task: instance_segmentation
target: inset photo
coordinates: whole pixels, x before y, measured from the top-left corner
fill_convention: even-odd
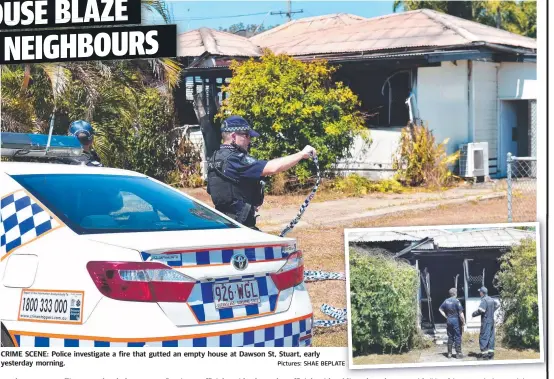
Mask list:
[[[358,229],[345,229],[347,276],[349,339],[349,360],[351,369],[401,367],[495,364],[502,363],[543,363],[542,338],[542,306],[538,223]]]

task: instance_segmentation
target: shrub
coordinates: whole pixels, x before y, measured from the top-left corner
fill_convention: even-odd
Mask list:
[[[394,179],[387,179],[379,181],[372,181],[356,174],[352,174],[345,177],[340,177],[333,180],[329,186],[332,191],[352,196],[359,196],[374,192],[385,193],[401,193],[404,189],[400,183]]]
[[[452,184],[455,178],[451,173],[450,169],[456,162],[459,158],[459,152],[449,155],[446,154],[447,139],[442,142],[437,144],[434,135],[427,126],[410,125],[402,130],[397,154],[393,158],[393,167],[397,172],[397,180],[408,186],[444,187]]]
[[[178,169],[174,175],[177,176],[171,182],[172,185],[177,185],[181,187],[192,188],[202,187],[204,184],[204,180],[202,176],[202,170],[201,166],[202,162],[201,150],[187,138],[182,138],[177,148],[176,155],[177,167]]]
[[[331,77],[335,69],[323,61],[304,63],[287,56],[266,52],[260,61],[251,60],[241,63],[234,62],[230,65],[234,75],[229,84],[222,89],[229,96],[224,102],[217,117],[221,119],[230,114],[240,115],[249,121],[254,129],[260,132],[261,136],[253,140],[252,154],[259,159],[270,159],[298,152],[306,145],[312,145],[318,152],[319,161],[322,171],[328,168],[339,159],[348,156],[350,147],[356,135],[364,134],[364,119],[358,110],[359,102],[355,94],[340,82],[334,84]],[[309,162],[305,161],[294,167],[293,172],[301,182],[310,177],[312,172]]]
[[[496,286],[499,290],[501,304],[504,317],[503,327],[505,343],[509,346],[521,348],[531,348],[538,349],[540,344],[539,335],[539,320],[537,266],[536,241],[532,239],[525,239],[500,258],[501,266],[496,276]]]
[[[352,328],[352,343],[356,355],[366,354],[372,352],[399,352],[412,347],[417,340],[417,293],[419,277],[416,269],[403,261],[398,261],[382,254],[362,255],[351,249],[350,256],[350,277]]]
[[[130,129],[126,136],[126,166],[131,169],[155,178],[162,181],[166,181],[170,172],[175,169],[175,155],[171,145],[170,132],[174,126],[172,107],[170,98],[162,96],[157,88],[145,88],[138,98],[138,116],[134,130]]]

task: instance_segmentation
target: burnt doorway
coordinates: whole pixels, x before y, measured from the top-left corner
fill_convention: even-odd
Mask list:
[[[465,301],[464,262],[464,258],[457,258],[438,256],[433,257],[418,259],[418,265],[420,272],[420,278],[425,279],[420,282],[420,298],[421,320],[422,325],[426,326],[446,323],[446,321],[439,311],[439,308],[443,301],[449,297],[448,291],[452,288],[458,288],[458,298],[465,310]],[[429,285],[424,285],[426,280]]]

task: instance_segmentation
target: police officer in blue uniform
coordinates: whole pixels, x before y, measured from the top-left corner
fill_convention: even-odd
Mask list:
[[[80,142],[83,148],[83,156],[74,159],[77,160],[73,163],[79,164],[83,164],[90,166],[102,167],[99,157],[92,147],[94,135],[94,131],[90,123],[86,121],[82,120],[78,120],[71,123],[69,127],[68,134],[76,137]]]
[[[234,219],[239,223],[257,230],[255,213],[257,209],[263,202],[263,185],[261,181],[263,177],[270,176],[285,171],[294,166],[303,159],[307,159],[316,154],[312,146],[306,146],[301,152],[268,161],[255,159],[248,154],[251,138],[260,136],[257,132],[253,130],[245,119],[239,116],[230,116],[222,124],[221,132],[223,141],[219,150],[215,151],[208,163],[208,190],[216,209]]]
[[[488,296],[488,289],[485,287],[481,287],[480,290],[481,301],[479,307],[472,315],[474,317],[481,315],[481,324],[479,342],[481,353],[481,359],[488,360],[494,359],[495,337],[495,324],[494,313],[500,307],[499,303],[492,298]]]
[[[463,308],[460,302],[457,298],[457,289],[452,287],[449,291],[450,297],[443,302],[439,309],[440,313],[447,319],[447,333],[448,337],[447,348],[448,358],[452,358],[452,349],[454,344],[456,351],[456,358],[459,359],[463,358],[462,349],[462,332],[465,322]]]

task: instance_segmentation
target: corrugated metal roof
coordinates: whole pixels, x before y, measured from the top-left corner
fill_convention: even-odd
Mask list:
[[[287,29],[284,24],[281,29],[275,31],[265,37],[255,36],[250,39],[259,45],[270,49],[275,53],[281,53],[295,56],[340,53],[387,51],[387,50],[437,47],[457,47],[485,43],[536,50],[537,46],[536,40],[484,25],[427,9],[399,13],[363,20],[358,20],[349,24],[339,23],[332,27],[312,27],[313,31],[302,28],[293,29],[294,23],[302,20],[292,21]],[[332,16],[325,16],[332,20]]]
[[[177,35],[177,55],[180,57],[198,57],[205,53],[209,53],[213,55],[236,57],[256,57],[262,54],[262,49],[252,42],[247,38],[234,34],[221,31],[217,31],[209,28],[201,28]]]
[[[535,238],[535,233],[527,231],[509,228],[503,228],[501,229],[493,229],[473,231],[467,231],[434,237],[435,249],[487,247],[508,247],[518,243],[523,239],[528,238]],[[425,245],[420,249],[432,249],[432,247]]]
[[[402,242],[402,241],[411,242],[419,241],[424,238],[429,237],[433,237],[444,234],[451,234],[450,232],[440,229],[427,229],[423,230],[410,230],[405,232],[395,231],[374,231],[370,230],[361,232],[351,232],[349,235],[349,242],[393,242],[397,241]]]
[[[272,46],[279,43],[284,39],[294,37],[319,30],[354,24],[369,19],[351,14],[342,13],[334,14],[311,17],[303,18],[291,21],[254,36],[250,37],[250,41],[260,46]]]
[[[487,228],[489,229],[461,231],[452,231],[441,229],[430,229],[401,231],[375,231],[353,232],[349,234],[349,242],[372,242],[376,243],[381,242],[391,242],[395,241],[416,242],[428,237],[433,238],[433,244],[425,244],[416,250],[446,249],[457,248],[492,247],[508,247],[518,243],[525,238],[535,238],[535,232],[528,231],[511,228]]]

